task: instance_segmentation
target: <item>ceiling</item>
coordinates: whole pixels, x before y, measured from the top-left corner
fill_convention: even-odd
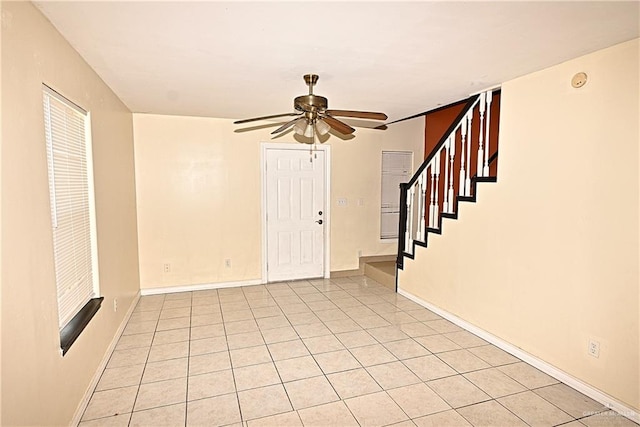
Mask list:
[[[314,93],[329,97],[329,108],[386,112],[390,121],[424,112],[517,77],[639,36],[639,2],[517,2],[366,2],[262,1],[258,2],[74,1],[40,1],[35,4],[133,112],[238,119],[293,111],[293,98],[308,92],[301,75],[312,72],[321,75]]]

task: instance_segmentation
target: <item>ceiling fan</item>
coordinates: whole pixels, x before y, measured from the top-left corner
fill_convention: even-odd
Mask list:
[[[335,117],[342,117],[357,118],[373,120],[387,120],[387,115],[383,113],[346,110],[336,110],[328,109],[328,98],[313,94],[313,88],[320,77],[315,74],[307,74],[302,77],[309,88],[309,94],[296,97],[294,101],[294,108],[297,112],[272,115],[234,121],[234,124],[241,124],[261,120],[290,116],[296,117],[275,130],[270,134],[278,134],[292,127],[297,134],[314,139],[316,134],[321,136],[327,134],[331,129],[345,135],[351,134],[356,130],[352,127]],[[385,130],[386,126],[381,125],[376,128]]]

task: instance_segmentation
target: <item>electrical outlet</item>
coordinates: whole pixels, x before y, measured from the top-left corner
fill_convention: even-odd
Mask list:
[[[345,198],[338,198],[337,201],[337,205],[343,207],[347,206],[347,199]]]
[[[165,273],[170,273],[171,269],[171,267],[170,263],[165,263],[163,267],[164,274]]]
[[[225,267],[227,268],[231,268],[231,259],[225,259]]]
[[[600,347],[600,343],[599,342],[592,339],[589,341],[588,350],[588,354],[596,358],[599,358]]]
[[[117,312],[118,307],[118,303],[117,299],[118,298],[114,299],[113,304],[113,308],[114,312]]]

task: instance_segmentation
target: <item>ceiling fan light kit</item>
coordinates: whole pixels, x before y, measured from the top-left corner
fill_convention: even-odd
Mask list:
[[[346,135],[354,133],[355,129],[335,117],[342,117],[359,118],[373,120],[386,120],[387,116],[383,113],[355,111],[349,110],[329,110],[327,98],[313,94],[313,88],[320,77],[315,74],[307,74],[302,77],[309,88],[309,94],[294,98],[294,108],[297,113],[286,113],[240,120],[234,122],[234,124],[241,124],[256,121],[291,116],[297,117],[270,133],[277,134],[293,127],[294,133],[311,139],[310,144],[315,144],[315,135],[321,136],[325,135],[332,129],[337,132]],[[377,127],[383,129],[387,127]]]

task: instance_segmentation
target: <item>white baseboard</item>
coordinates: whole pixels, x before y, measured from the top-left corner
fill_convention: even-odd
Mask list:
[[[141,289],[141,296],[156,295],[170,293],[194,291],[227,288],[246,286],[251,286],[263,284],[262,279],[253,279],[255,280],[227,282],[213,283],[186,285],[166,287],[161,287]]]
[[[507,352],[587,396],[637,423],[640,423],[640,415],[634,410],[625,405],[613,397],[587,384],[565,372],[486,331],[444,310],[433,305],[410,293],[399,288],[397,293],[430,310],[449,321]]]
[[[96,369],[96,371],[81,401],[76,410],[72,419],[71,426],[77,427],[89,403],[90,399],[113,352],[140,298],[140,292],[138,292],[134,298],[126,314],[125,315],[104,355],[102,360]]]

